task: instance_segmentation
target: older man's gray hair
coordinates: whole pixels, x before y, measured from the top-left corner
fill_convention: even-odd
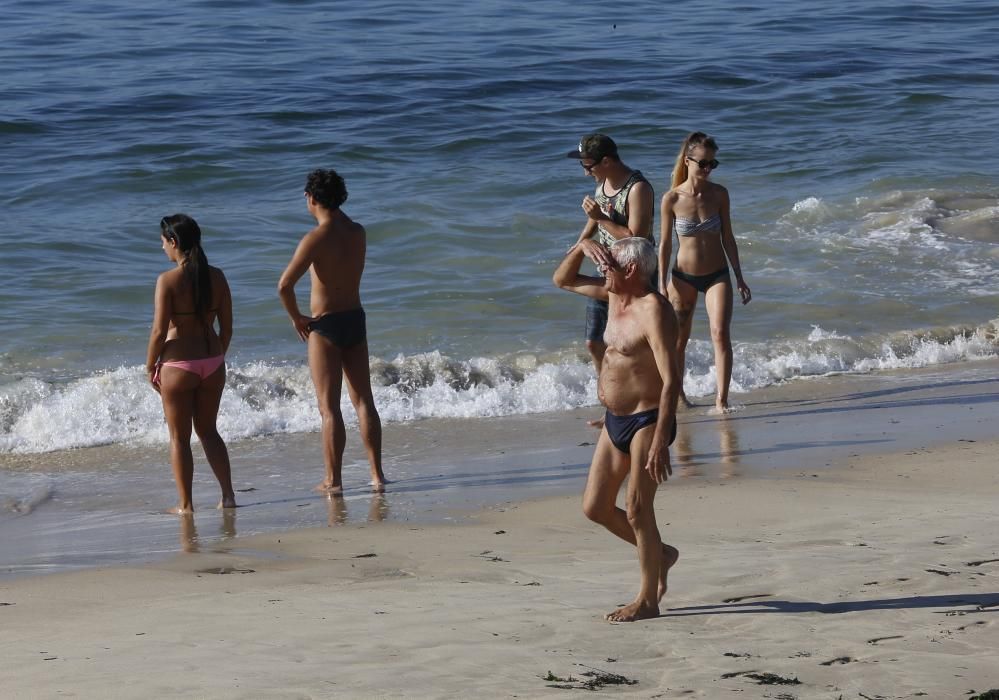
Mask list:
[[[641,279],[649,280],[655,271],[657,264],[657,256],[654,246],[648,239],[641,237],[627,237],[616,241],[612,244],[610,251],[613,258],[622,269],[633,263],[636,265],[638,274]]]

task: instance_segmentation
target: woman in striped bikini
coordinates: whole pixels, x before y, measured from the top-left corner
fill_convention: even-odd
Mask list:
[[[704,294],[715,358],[717,385],[715,408],[720,411],[728,411],[728,395],[732,369],[732,348],[729,330],[733,306],[733,293],[730,271],[734,273],[742,304],[750,303],[751,293],[743,278],[729,213],[729,195],[725,188],[709,181],[710,174],[720,163],[715,157],[718,149],[715,140],[702,132],[693,132],[684,139],[672,175],[671,190],[663,196],[661,204],[661,236],[659,266],[660,288],[673,305],[679,321],[678,350],[680,378],[684,375],[685,353],[699,292]],[[670,268],[674,232],[677,236],[678,246],[675,264]],[[692,405],[681,387],[680,398],[687,407]]]
[[[156,284],[153,325],[148,346],[146,368],[151,385],[161,396],[171,441],[171,461],[179,496],[179,505],[168,512],[180,514],[192,514],[193,460],[190,443],[192,427],[200,439],[207,459],[221,487],[222,498],[218,508],[232,508],[236,506],[231,479],[229,458],[226,446],[217,430],[216,421],[226,376],[224,357],[232,336],[232,302],[227,280],[220,269],[209,266],[201,245],[201,230],[193,219],[183,214],[176,214],[160,220],[162,249],[176,267],[160,275]],[[220,330],[214,330],[216,319]]]

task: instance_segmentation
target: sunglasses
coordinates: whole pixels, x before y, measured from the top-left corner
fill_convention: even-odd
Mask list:
[[[589,165],[585,164],[581,161],[580,162],[581,167],[588,173],[589,173],[603,161],[603,157],[595,160],[595,162]]]
[[[718,167],[721,163],[716,159],[704,159],[698,160],[691,157],[687,156],[686,160],[692,161],[697,164],[699,168],[703,169],[707,168],[714,169]]]

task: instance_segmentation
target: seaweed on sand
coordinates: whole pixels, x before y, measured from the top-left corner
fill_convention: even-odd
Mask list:
[[[584,678],[575,678],[571,675],[565,678],[560,677],[550,672],[542,679],[549,683],[548,687],[564,689],[597,691],[606,686],[615,685],[637,685],[638,681],[621,675],[577,664],[586,668],[591,669],[580,674]]]
[[[721,676],[722,680],[741,676],[755,680],[759,685],[800,685],[801,681],[797,677],[791,678],[786,678],[770,672],[760,672],[753,670],[726,673]]]

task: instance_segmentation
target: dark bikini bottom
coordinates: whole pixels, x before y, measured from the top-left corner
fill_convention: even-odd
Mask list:
[[[705,293],[712,286],[717,283],[728,279],[729,275],[729,269],[727,266],[719,270],[705,275],[691,275],[680,271],[674,268],[672,272],[673,277],[682,281],[694,287],[698,292]]]

